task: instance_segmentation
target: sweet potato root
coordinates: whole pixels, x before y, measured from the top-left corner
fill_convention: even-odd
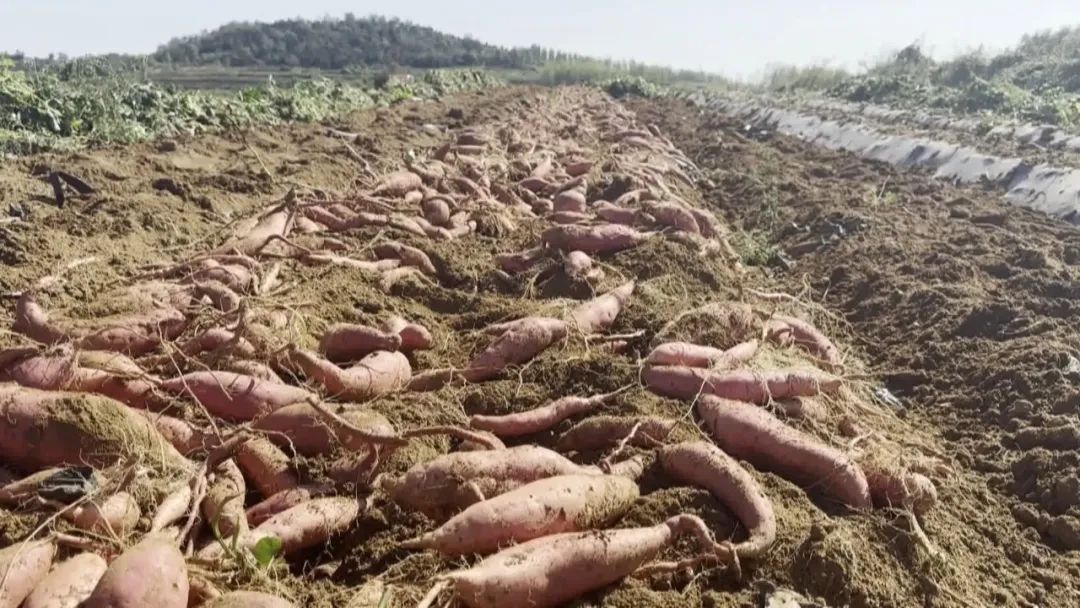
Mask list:
[[[77,393],[41,391],[10,384],[0,384],[0,417],[4,422],[0,427],[0,460],[23,470],[33,470],[62,465],[87,465],[103,469],[130,455],[137,455],[143,465],[166,470],[187,470],[191,466],[154,427],[145,417],[117,401],[101,396]]]
[[[286,555],[325,543],[348,528],[360,513],[360,504],[354,499],[342,497],[314,498],[271,517],[254,528],[248,536],[250,546],[263,537],[272,536],[279,538],[283,542],[282,555]]]
[[[797,318],[779,315],[775,315],[768,323],[766,335],[769,339],[781,344],[794,343],[823,361],[833,366],[841,366],[843,361],[839,350],[831,340],[810,323]]]
[[[518,413],[496,416],[473,415],[469,421],[471,427],[491,432],[500,437],[514,437],[547,431],[563,420],[588,413],[614,398],[623,391],[619,391],[587,397],[572,396],[563,397],[547,405]]]
[[[586,197],[584,193],[578,190],[569,190],[558,193],[553,199],[553,209],[557,212],[567,212],[584,213],[586,210]]]
[[[555,448],[561,452],[596,450],[605,449],[617,446],[622,440],[627,439],[629,445],[645,448],[651,448],[661,445],[676,425],[676,421],[657,417],[609,416],[590,416],[573,426],[559,437]]]
[[[193,496],[192,488],[187,482],[179,485],[172,491],[158,504],[151,520],[150,532],[158,532],[179,520],[186,515]]]
[[[89,597],[107,569],[107,564],[104,559],[94,553],[86,552],[74,556],[56,565],[35,587],[22,604],[21,608],[78,608],[82,602]]]
[[[561,475],[528,483],[516,489],[472,505],[436,529],[402,545],[408,548],[433,548],[445,555],[487,554],[506,546],[553,534],[603,528],[621,517],[639,496],[637,483],[628,478],[610,475]]]
[[[402,347],[402,338],[395,332],[385,331],[370,327],[355,324],[343,323],[331,325],[324,334],[320,342],[320,350],[330,361],[337,362],[355,361],[375,351],[395,351]]]
[[[55,545],[50,541],[41,540],[24,543],[16,543],[0,550],[0,578],[3,582],[0,586],[0,608],[18,608],[23,601],[46,576],[55,555]]]
[[[263,497],[268,497],[282,491],[296,487],[299,482],[293,470],[288,456],[268,440],[261,438],[256,438],[246,442],[238,448],[235,454],[235,458],[237,465]]]
[[[199,371],[161,382],[161,388],[173,394],[184,395],[198,402],[214,415],[230,421],[240,422],[252,420],[283,406],[303,401],[313,397],[312,393],[300,388],[289,385],[272,383],[252,377],[225,371]]]
[[[333,489],[331,485],[302,485],[281,491],[250,507],[246,512],[247,520],[250,525],[257,526],[271,517],[312,499],[327,494]]]
[[[424,185],[420,176],[410,171],[402,170],[388,174],[383,178],[372,192],[373,196],[403,196],[408,192],[414,190],[420,190]]]
[[[296,608],[294,604],[284,599],[266,593],[251,591],[234,591],[213,599],[202,605],[202,608]]]
[[[516,253],[505,253],[495,255],[495,259],[501,269],[510,273],[516,273],[525,272],[540,262],[544,256],[544,250],[541,248],[535,248]]]
[[[566,324],[561,320],[542,317],[529,317],[520,320],[509,330],[501,335],[483,350],[473,356],[462,375],[471,382],[483,381],[499,375],[506,367],[527,362],[554,343],[565,338],[567,330]]]
[[[377,351],[366,356],[351,367],[343,369],[313,353],[299,349],[292,349],[289,353],[289,360],[300,368],[308,379],[322,387],[329,394],[346,400],[361,401],[366,400],[401,389],[407,385],[412,372],[408,359],[399,352]]]
[[[283,206],[278,206],[261,216],[255,224],[248,230],[233,234],[218,248],[210,253],[238,253],[248,255],[257,253],[276,237],[286,237],[293,222],[293,212]]]
[[[697,402],[697,410],[717,445],[732,457],[747,461],[757,467],[773,471],[806,488],[818,489],[828,496],[856,509],[865,509],[871,506],[868,482],[861,468],[847,455],[785,424],[766,411],[746,403],[704,395]]]
[[[157,608],[187,608],[189,585],[186,564],[183,556],[170,540],[157,536],[150,536],[128,549],[110,564],[90,596],[81,608],[144,608],[151,605]]]
[[[702,368],[729,369],[737,367],[751,358],[755,355],[759,344],[755,339],[726,350],[684,342],[670,342],[659,345],[651,351],[644,361],[644,365],[673,366],[682,366]]]
[[[659,451],[659,459],[667,473],[680,482],[698,486],[707,490],[722,504],[732,511],[749,533],[746,540],[733,544],[732,548],[740,559],[761,557],[767,552],[775,540],[777,530],[775,516],[772,504],[752,476],[735,460],[711,443],[700,441],[667,446]]]
[[[379,259],[399,259],[403,265],[418,268],[426,274],[434,276],[437,272],[435,267],[427,254],[419,249],[396,242],[385,242],[374,246],[373,251]],[[423,236],[423,230],[419,230]]]
[[[880,508],[900,508],[907,509],[918,515],[923,515],[936,505],[938,496],[936,488],[931,480],[920,473],[909,471],[904,471],[874,463],[862,463],[861,465],[865,473],[874,506]]]
[[[209,449],[217,441],[187,421],[160,414],[140,411],[139,413],[145,417],[159,432],[162,436],[182,454],[188,456],[201,450]]]
[[[586,336],[609,328],[618,315],[627,304],[635,288],[635,281],[630,281],[575,308],[570,314],[569,320],[572,326]]]
[[[642,378],[649,389],[660,395],[682,399],[692,399],[701,394],[711,394],[719,397],[752,403],[766,403],[773,399],[808,396],[834,392],[840,388],[840,378],[814,370],[722,370],[695,368],[680,366],[650,366],[643,369]]]
[[[643,222],[651,223],[652,218],[644,215],[641,210],[617,206],[609,202],[603,201],[592,208],[598,217],[612,224],[618,224],[630,226]]]
[[[279,409],[255,421],[252,426],[256,430],[264,432],[270,440],[282,447],[292,449],[303,456],[313,456],[329,452],[340,446],[348,451],[364,451],[370,449],[373,443],[347,431],[336,422],[323,416],[310,403],[297,403]],[[332,408],[337,415],[355,427],[363,429],[373,436],[400,441],[394,428],[385,417],[371,409],[355,406],[343,407],[324,404],[327,408]]]
[[[138,504],[132,496],[126,492],[118,492],[106,498],[95,499],[64,512],[64,518],[70,522],[79,529],[110,537],[122,537],[134,530],[138,523],[141,515],[141,511]]]
[[[656,223],[685,232],[700,234],[700,229],[694,216],[687,208],[673,202],[648,202],[643,205],[644,210],[655,219]]]
[[[213,479],[201,504],[201,509],[205,519],[221,538],[226,539],[238,534],[245,534],[248,530],[244,507],[244,501],[246,486],[244,478],[239,468],[233,460],[226,460],[213,469]]]
[[[400,338],[400,350],[407,352],[418,350],[426,350],[432,348],[434,344],[434,339],[430,331],[424,326],[417,323],[410,322],[398,316],[394,316],[387,319],[383,324],[384,330],[388,333],[396,335]],[[381,349],[385,351],[394,349]]]
[[[456,595],[470,608],[497,608],[509,606],[528,606],[536,608],[548,608],[561,605],[590,591],[604,587],[627,576],[657,556],[680,536],[692,533],[697,539],[699,549],[704,553],[712,551],[713,542],[703,522],[693,515],[679,515],[657,526],[608,530],[602,533],[590,532],[572,532],[543,537],[509,548],[489,557],[470,568],[449,573],[447,577],[452,583]]]
[[[550,228],[542,234],[542,242],[547,246],[566,251],[579,250],[591,255],[611,253],[635,247],[643,243],[649,236],[625,225],[615,224],[605,224],[596,226],[562,225]]]

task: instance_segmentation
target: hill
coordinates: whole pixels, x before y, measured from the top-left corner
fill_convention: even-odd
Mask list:
[[[354,66],[405,66],[423,68],[478,66],[520,68],[537,65],[562,54],[538,47],[508,49],[440,32],[432,28],[394,19],[379,17],[357,18],[350,13],[342,19],[326,19],[314,21],[299,19],[282,20],[269,23],[251,22],[231,23],[205,33],[175,39],[161,46],[152,56],[156,61],[175,65],[278,66],[338,69]]]

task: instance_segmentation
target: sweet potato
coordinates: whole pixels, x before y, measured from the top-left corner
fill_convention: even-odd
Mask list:
[[[74,556],[56,565],[35,587],[22,604],[20,608],[78,608],[82,602],[89,597],[107,569],[107,564],[104,559],[93,553],[86,552]]]
[[[136,377],[121,375],[90,367],[82,367],[78,362],[79,358],[69,348],[64,347],[54,354],[35,354],[8,364],[0,370],[0,382],[14,382],[26,387],[47,390],[66,390],[95,393],[116,399],[133,407],[160,406],[164,403],[153,395],[154,384],[146,379],[146,373]]]
[[[612,253],[635,247],[646,241],[649,236],[634,229],[620,224],[602,224],[597,226],[565,225],[556,226],[543,231],[541,238],[546,246],[566,251],[579,250],[591,255]]]
[[[797,318],[780,315],[775,315],[767,324],[767,337],[781,344],[794,343],[832,366],[840,366],[843,362],[839,350],[831,340],[810,323]]]
[[[26,387],[44,390],[63,390],[69,388],[75,374],[77,363],[70,349],[65,352],[61,351],[51,356],[20,349],[16,349],[27,356],[17,358],[9,353],[4,357],[10,361],[0,370],[0,382],[13,382]]]
[[[247,521],[251,526],[256,526],[277,514],[317,497],[328,494],[332,489],[331,485],[313,484],[311,485],[300,485],[274,494],[249,508],[246,512]]]
[[[201,505],[201,509],[205,519],[221,538],[228,539],[236,535],[242,535],[248,531],[247,521],[244,510],[244,501],[246,486],[242,473],[233,460],[226,460],[213,469],[213,480],[209,485]]]
[[[603,528],[620,518],[639,496],[638,486],[632,479],[612,475],[563,475],[535,481],[468,507],[435,530],[403,544],[406,548],[433,548],[445,555],[487,554],[506,546],[553,534]]]
[[[186,482],[178,486],[163,499],[157,507],[151,521],[150,532],[158,532],[179,520],[186,515],[193,495],[191,486]]]
[[[366,356],[351,367],[343,369],[313,353],[299,349],[294,349],[289,352],[289,360],[300,368],[309,380],[321,386],[328,394],[347,400],[362,401],[398,390],[406,386],[412,373],[411,366],[407,358],[399,352],[377,351]]]
[[[732,549],[740,559],[762,557],[769,549],[775,540],[777,530],[775,516],[772,504],[755,480],[739,463],[713,444],[703,441],[676,444],[662,448],[659,453],[659,459],[666,473],[680,482],[701,487],[709,491],[717,500],[731,511],[748,532],[747,539],[733,545]]]
[[[281,407],[313,397],[312,393],[294,386],[269,382],[248,376],[224,371],[198,371],[176,378],[163,381],[160,386],[164,390],[174,394],[188,396],[201,404],[211,413],[226,420],[238,422],[252,420]]]
[[[294,604],[284,599],[266,593],[251,591],[234,591],[213,599],[202,605],[202,608],[296,608]]]
[[[918,515],[923,515],[936,505],[938,496],[936,488],[931,480],[920,473],[902,470],[873,463],[862,463],[861,465],[865,473],[874,506],[880,508],[900,508],[907,509]]]
[[[286,556],[294,552],[323,544],[350,527],[360,513],[360,504],[354,499],[342,497],[323,497],[312,499],[275,515],[266,520],[253,529],[248,536],[250,546],[262,538],[269,536],[278,537],[283,542],[282,555]]]
[[[257,253],[275,237],[283,237],[288,235],[293,219],[292,212],[283,206],[279,206],[259,217],[257,223],[248,230],[231,236],[219,247],[210,253],[238,253],[249,255]]]
[[[710,212],[700,208],[692,207],[687,207],[688,211],[693,215],[702,236],[709,238],[720,236],[723,232],[722,226],[719,220]]]
[[[560,225],[584,224],[593,218],[590,214],[571,211],[556,211],[547,216],[548,221]]]
[[[118,492],[104,499],[93,499],[64,512],[63,517],[79,529],[98,534],[113,537],[122,537],[134,530],[139,521],[141,510],[133,497],[126,492]]]
[[[421,203],[421,208],[425,218],[431,225],[445,227],[449,222],[451,212],[451,208],[445,199],[440,198],[432,198],[425,200]]]
[[[603,270],[594,267],[592,259],[586,254],[580,251],[571,251],[564,257],[564,269],[567,275],[573,278],[579,279],[592,278],[599,278],[603,276]]]
[[[154,427],[145,417],[117,401],[101,396],[77,393],[40,391],[11,384],[0,384],[0,436],[0,461],[23,470],[33,470],[62,465],[87,465],[103,469],[130,455],[138,456],[142,465],[164,470],[187,470],[191,466]]]
[[[230,358],[226,361],[222,362],[223,371],[230,371],[235,373],[252,377],[261,380],[277,384],[285,384],[278,374],[271,367],[266,364],[259,361],[248,359],[236,359]]]
[[[711,394],[719,397],[754,403],[766,403],[773,399],[808,396],[838,391],[841,382],[839,378],[816,370],[722,370],[695,368],[680,366],[648,366],[642,372],[642,378],[649,389],[658,394],[681,399],[692,399],[701,394]]]
[[[180,350],[186,356],[193,357],[205,352],[215,352],[219,351],[244,358],[253,358],[256,354],[255,348],[247,339],[236,335],[233,331],[220,327],[212,327],[200,333],[181,345]]]
[[[361,325],[345,323],[331,325],[324,334],[320,342],[320,350],[330,361],[339,362],[355,361],[375,351],[397,351],[402,345],[402,337],[395,332],[381,330]]]
[[[182,454],[188,456],[201,450],[209,449],[216,440],[201,430],[186,421],[162,414],[139,411],[159,432],[162,436]]]
[[[236,292],[248,292],[254,287],[255,275],[247,267],[237,264],[218,264],[211,267],[199,269],[186,277],[184,282],[194,284],[205,282],[213,282],[223,285]]]
[[[538,538],[509,548],[487,558],[470,568],[449,573],[446,577],[452,582],[456,596],[471,608],[500,608],[510,606],[529,606],[533,608],[549,608],[561,605],[593,590],[604,587],[625,577],[656,557],[682,535],[693,534],[697,539],[699,548],[703,553],[712,551],[713,542],[703,522],[693,515],[678,515],[657,526],[608,530],[603,532],[572,532]]]
[[[264,438],[256,438],[246,442],[238,448],[235,454],[236,463],[260,494],[265,498],[282,491],[296,487],[299,481],[291,466],[289,457],[272,443]]]
[[[578,190],[568,190],[558,193],[553,199],[553,209],[557,212],[568,212],[585,213],[587,208],[586,203],[586,197],[584,193]]]
[[[527,362],[554,343],[565,338],[567,330],[566,323],[561,320],[543,317],[530,317],[520,320],[509,330],[504,333],[473,357],[462,374],[470,382],[483,381],[499,375],[506,367]]]
[[[326,225],[314,221],[305,216],[297,216],[294,221],[293,233],[304,234],[314,234],[329,230]]]
[[[651,217],[644,216],[640,210],[636,209],[621,207],[606,201],[602,201],[594,205],[593,210],[598,217],[612,224],[618,224],[631,226],[640,222],[644,222],[651,223],[652,219]]]
[[[587,397],[573,396],[566,396],[544,406],[516,413],[498,416],[475,415],[470,417],[469,424],[473,428],[491,432],[500,437],[514,437],[547,431],[563,420],[591,412],[624,391],[619,391]]]
[[[593,161],[576,161],[574,162],[570,162],[564,165],[564,169],[569,176],[576,177],[586,174],[593,168]]]
[[[530,176],[518,182],[518,185],[525,189],[538,194],[549,190],[555,187],[555,185],[540,177]]]
[[[628,302],[635,288],[635,281],[630,281],[577,307],[570,313],[569,320],[572,326],[585,335],[599,332],[608,328],[614,321]]]
[[[383,178],[372,192],[373,196],[403,196],[408,192],[414,190],[420,190],[423,186],[423,182],[420,176],[410,171],[401,170],[389,174],[383,177]]]
[[[544,252],[542,248],[534,248],[517,253],[512,253],[496,254],[495,259],[501,269],[510,273],[520,273],[528,270],[540,262],[544,256]]]
[[[555,448],[561,452],[596,450],[605,449],[617,446],[621,440],[628,439],[629,444],[637,447],[650,448],[661,445],[676,425],[676,421],[657,417],[591,416],[576,424],[560,436]]]
[[[55,545],[50,541],[40,540],[13,544],[0,550],[0,608],[18,608],[25,598],[29,596],[34,588],[46,577],[55,554]]]
[[[659,345],[651,351],[644,361],[644,365],[673,366],[681,366],[720,369],[729,369],[737,367],[751,358],[756,354],[758,347],[758,340],[751,340],[726,350],[684,342],[670,342]]]
[[[110,564],[90,596],[80,608],[145,608],[149,606],[156,608],[187,608],[189,588],[186,564],[183,556],[169,539],[158,536],[148,536],[139,543],[128,549]]]
[[[429,275],[435,275],[437,270],[427,254],[419,249],[396,242],[385,242],[374,246],[373,250],[376,256],[380,259],[399,259],[403,265],[415,267]],[[420,234],[423,235],[422,229]]]
[[[407,352],[418,350],[426,350],[432,348],[434,343],[432,334],[425,326],[410,322],[398,316],[392,316],[383,323],[384,330],[388,333],[396,335],[400,338],[400,350]],[[380,349],[384,350],[394,350],[392,349]]]
[[[474,503],[512,490],[526,483],[553,476],[587,473],[591,470],[576,464],[557,453],[538,446],[526,445],[502,450],[475,451],[450,453],[412,467],[400,478],[381,476],[376,484],[396,502],[408,508],[419,511],[436,520],[441,520]]]
[[[320,414],[308,403],[297,403],[279,409],[255,421],[251,427],[267,434],[269,439],[280,446],[292,449],[303,456],[314,456],[332,451],[339,445],[350,452],[370,449],[372,444],[344,431],[333,420],[329,420]],[[396,430],[385,417],[371,409],[354,406],[349,407],[331,406],[339,417],[356,427],[364,429],[375,436],[394,437]]]
[[[673,202],[648,202],[643,205],[644,210],[652,216],[658,224],[671,227],[677,230],[694,234],[700,234],[700,229],[692,213],[685,207]]]
[[[854,509],[865,509],[871,506],[868,482],[861,468],[847,455],[785,424],[763,409],[742,402],[705,395],[697,400],[697,411],[718,446],[732,457],[749,462],[757,467],[773,471],[806,488],[814,488]]]

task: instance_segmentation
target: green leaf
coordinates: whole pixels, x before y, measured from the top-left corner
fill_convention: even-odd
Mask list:
[[[268,567],[283,549],[283,543],[280,538],[273,536],[268,536],[260,539],[251,550],[251,551],[260,567]]]
[[[391,596],[390,589],[385,589],[383,593],[377,606],[377,608],[389,608]]]

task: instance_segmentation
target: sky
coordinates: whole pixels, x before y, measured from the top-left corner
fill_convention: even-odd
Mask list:
[[[299,17],[315,19],[352,12],[358,17],[376,14],[397,17],[458,35],[470,35],[482,41],[507,46],[539,45],[583,54],[710,71],[743,78],[759,76],[769,65],[822,63],[855,69],[917,40],[936,57],[946,57],[981,46],[992,51],[1013,45],[1025,33],[1080,23],[1080,0],[934,0],[547,0],[540,2],[481,0],[155,0],[0,0],[0,51],[22,51],[35,57],[62,52],[71,55],[106,53],[147,53],[170,38],[204,31],[233,20],[263,21]]]

